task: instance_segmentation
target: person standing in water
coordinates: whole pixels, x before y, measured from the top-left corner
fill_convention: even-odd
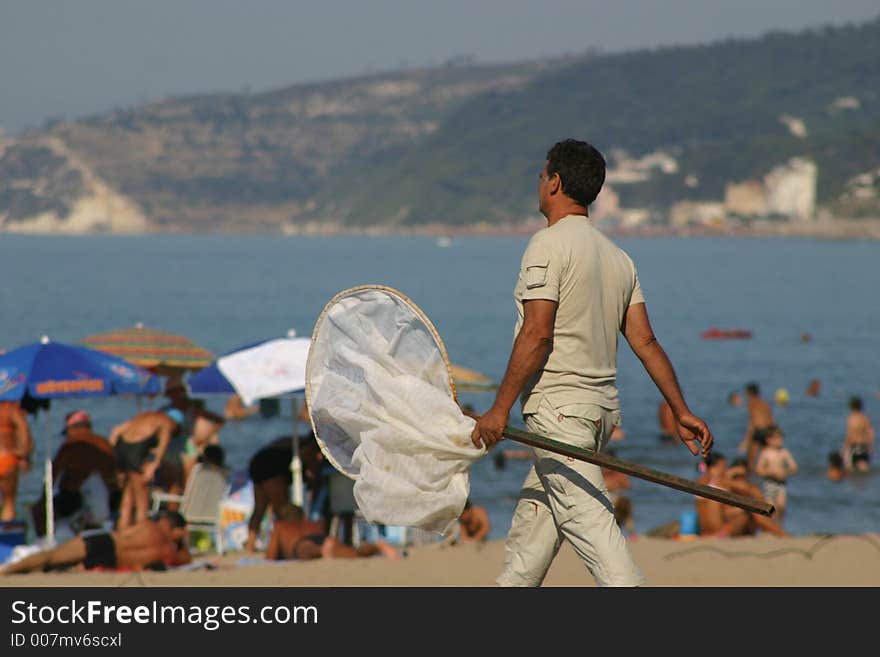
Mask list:
[[[758,453],[766,444],[766,439],[772,426],[776,426],[770,405],[761,397],[758,383],[749,383],[745,389],[748,400],[749,421],[744,438],[738,447],[738,452],[745,452],[747,457],[749,470],[753,470]]]
[[[844,461],[850,469],[865,472],[869,471],[875,437],[875,431],[870,421],[863,411],[863,403],[861,397],[852,397],[849,402],[850,413],[847,419],[846,434],[843,446]]]
[[[779,523],[781,523],[784,515],[787,501],[787,491],[786,484],[788,477],[797,473],[798,469],[797,463],[791,453],[783,445],[783,432],[777,427],[772,427],[766,441],[766,446],[759,453],[754,473],[763,478],[762,492],[767,501],[775,505]]]

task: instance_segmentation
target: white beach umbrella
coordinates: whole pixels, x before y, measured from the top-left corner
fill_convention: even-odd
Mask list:
[[[272,339],[228,354],[218,359],[217,368],[247,406],[257,400],[290,395],[293,403],[293,457],[291,462],[293,502],[300,507],[304,505],[302,466],[300,455],[298,430],[299,412],[296,395],[304,391],[306,364],[311,340],[306,338],[295,338],[295,332],[290,331],[287,338]]]

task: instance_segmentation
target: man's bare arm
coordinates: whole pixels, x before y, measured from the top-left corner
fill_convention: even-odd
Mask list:
[[[476,447],[481,448],[484,444],[488,448],[500,441],[511,409],[523,388],[533,375],[541,369],[552,348],[554,324],[558,303],[553,301],[537,299],[524,302],[524,320],[520,331],[515,340],[504,377],[499,387],[494,404],[477,422],[472,433],[472,441]]]
[[[650,324],[645,304],[639,303],[630,306],[625,314],[622,331],[633,351],[640,360],[657,387],[669,404],[675,417],[681,439],[693,454],[697,455],[699,450],[694,443],[695,439],[699,441],[704,456],[708,455],[713,441],[712,433],[704,421],[691,413],[685,401],[672,364],[654,334]]]

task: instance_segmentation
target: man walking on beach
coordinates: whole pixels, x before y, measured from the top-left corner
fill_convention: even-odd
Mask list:
[[[605,180],[605,162],[601,154],[585,141],[565,140],[551,147],[538,186],[539,208],[548,225],[533,236],[524,254],[514,295],[518,313],[513,349],[493,406],[477,422],[471,438],[477,447],[499,443],[515,399],[522,392],[522,410],[527,430],[583,448],[598,451],[606,445],[615,426],[620,424],[619,400],[615,382],[618,338],[621,331],[673,410],[679,435],[694,455],[708,455],[713,437],[705,422],[689,412],[670,362],[652,331],[633,261],[590,223],[587,208],[596,198]],[[497,581],[502,586],[540,586],[563,538],[567,539],[601,586],[635,586],[644,582],[615,520],[600,467],[535,448],[536,461],[526,477],[506,544],[504,569]]]

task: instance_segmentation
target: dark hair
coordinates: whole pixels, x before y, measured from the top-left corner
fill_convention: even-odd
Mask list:
[[[186,522],[183,516],[179,512],[166,509],[161,509],[154,514],[153,519],[154,521],[158,521],[163,518],[167,518],[173,528],[183,528],[186,526]]]
[[[209,445],[204,448],[200,461],[203,463],[220,467],[224,467],[225,452],[221,446],[217,445]]]
[[[560,176],[562,192],[568,197],[586,207],[595,201],[605,181],[605,161],[601,153],[589,143],[572,139],[567,139],[557,143],[548,151],[546,169],[548,177],[555,173]]]
[[[828,458],[828,464],[836,468],[842,469],[844,464],[841,454],[835,451],[829,453]]]
[[[732,468],[739,467],[744,467],[748,471],[748,459],[743,457],[738,457],[733,460],[730,467]]]
[[[707,467],[712,467],[720,461],[726,461],[724,455],[719,452],[715,452],[713,451],[706,457],[704,461]]]
[[[861,398],[857,396],[850,397],[849,404],[851,410],[857,411],[861,411],[863,407],[863,403]]]
[[[745,389],[747,393],[754,395],[759,395],[759,385],[754,382],[746,384]]]

